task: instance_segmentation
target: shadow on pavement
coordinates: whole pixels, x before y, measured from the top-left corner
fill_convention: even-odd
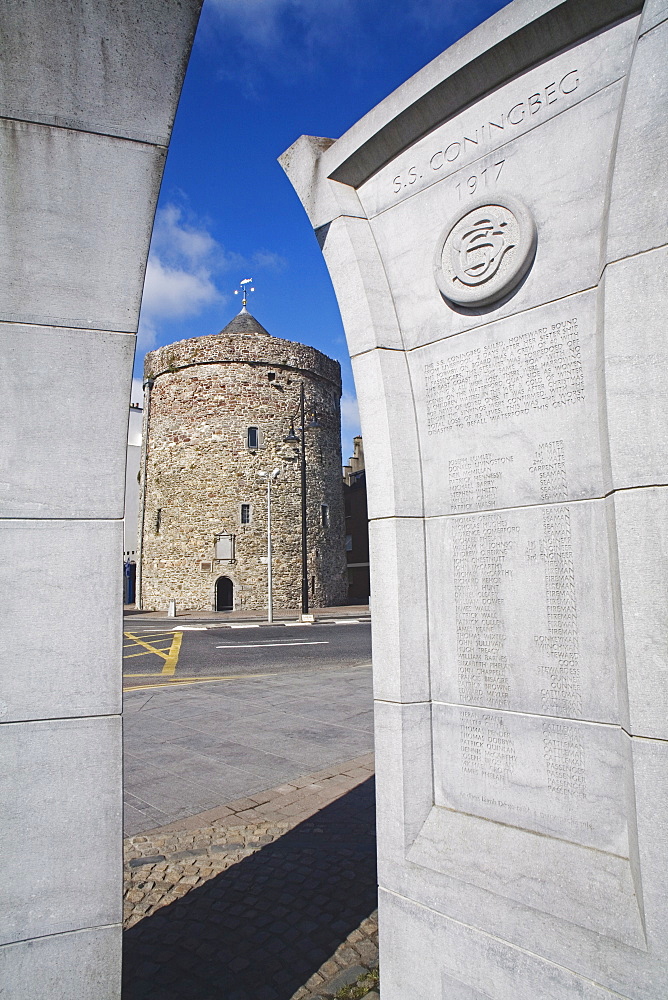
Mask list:
[[[124,977],[123,1000],[266,1000],[289,1000],[377,906],[374,781],[372,777],[289,832],[126,931],[124,938]]]

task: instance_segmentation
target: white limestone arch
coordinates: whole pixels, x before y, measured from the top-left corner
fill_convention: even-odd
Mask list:
[[[3,373],[0,502],[3,579],[0,666],[4,686],[0,708],[0,797],[3,803],[0,979],[13,1000],[118,1000],[120,993],[122,855],[121,689],[123,501],[128,409],[137,322],[154,213],[175,112],[202,0],[9,0],[0,10],[3,43],[0,100],[0,343]]]

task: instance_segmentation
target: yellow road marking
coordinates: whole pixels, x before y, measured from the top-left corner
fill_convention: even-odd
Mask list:
[[[149,638],[153,636],[160,636],[164,635],[165,637],[173,635],[175,629],[171,629],[167,630],[162,630],[153,632],[141,633],[143,638]],[[135,638],[134,633],[132,633],[125,631],[123,635],[127,638],[133,639]]]
[[[239,679],[247,677],[270,676],[276,675],[272,674],[251,674],[229,675],[205,675],[190,677],[176,677],[166,685],[162,684],[158,686],[167,686],[175,684],[195,682],[201,680],[216,680]],[[148,677],[161,678],[164,674],[155,672],[149,673],[124,673],[123,678],[144,677]]]
[[[169,639],[153,639],[149,645],[153,645],[159,641],[168,642],[166,643],[171,644],[172,637],[170,635]],[[136,648],[136,642],[124,644],[123,648],[125,649]]]
[[[137,647],[137,643],[133,642],[131,646],[128,642],[127,646],[123,646],[123,649],[136,649]],[[169,646],[166,646],[165,649],[169,649]],[[171,646],[171,644],[172,640],[170,639],[169,641]]]
[[[202,675],[190,677],[176,677],[173,681],[169,682],[171,685],[181,683],[188,683],[203,680],[218,680],[237,679],[270,676],[276,676],[279,672],[274,672],[267,674],[249,674],[247,673],[235,675]],[[133,676],[151,676],[160,677],[163,675],[153,674],[125,674],[126,677]]]
[[[163,631],[155,635],[166,637],[155,641],[166,641],[167,636],[172,637],[169,647],[159,648],[153,644],[145,641],[133,633],[128,632],[124,633],[125,637],[131,640],[133,644],[123,647],[127,648],[144,647],[140,653],[124,654],[123,659],[133,658],[146,655],[155,655],[165,661],[161,674],[167,676],[174,675],[180,651],[183,635],[181,631],[170,630],[169,632]],[[155,674],[143,674],[138,676],[160,676]]]
[[[173,675],[175,672],[183,636],[183,632],[175,632],[169,653],[165,658],[165,663],[163,667],[162,675]]]
[[[123,659],[132,658],[141,656],[154,654],[161,651],[154,649],[149,650],[145,650],[139,653],[129,654],[124,655]],[[169,649],[166,648],[163,652],[169,652]]]
[[[192,684],[207,683],[213,683],[227,680],[238,679],[260,679],[265,677],[278,676],[282,673],[278,671],[276,672],[255,674],[223,675],[210,675],[194,678],[174,678],[173,680],[155,684],[147,685],[134,685],[123,688],[124,692],[168,687],[185,686]],[[371,663],[353,664],[353,668],[371,668]],[[156,674],[148,675],[142,675],[126,674],[125,677],[144,676],[161,676]]]
[[[135,640],[136,644],[157,655],[166,660],[168,654],[156,649],[155,647],[139,639],[134,636],[130,636]]]
[[[175,678],[174,680],[156,684],[148,685],[125,686],[124,691],[145,690],[156,688],[180,686],[185,686],[190,684],[207,683],[213,683],[226,680],[258,677],[277,676],[277,672],[268,674],[257,674],[253,675],[245,674],[237,675],[213,676],[198,678]],[[135,675],[123,675],[127,677]],[[150,676],[160,676],[158,675],[147,675]]]
[[[174,630],[172,627],[167,629],[163,629],[145,630],[143,631],[140,629],[138,634],[151,635],[168,634]],[[137,633],[125,627],[124,629],[124,633],[133,635]]]

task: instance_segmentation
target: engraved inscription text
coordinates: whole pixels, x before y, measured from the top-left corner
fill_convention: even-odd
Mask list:
[[[427,417],[428,435],[443,433],[453,428],[470,427],[542,410],[572,405],[584,400],[584,382],[577,317],[538,329],[427,364],[425,370]]]

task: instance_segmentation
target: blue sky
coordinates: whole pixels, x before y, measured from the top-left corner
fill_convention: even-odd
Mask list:
[[[342,408],[344,461],[352,449],[352,436],[359,431],[353,382],[340,316],[328,274],[307,217],[276,158],[303,133],[337,138],[388,94],[448,46],[505,5],[505,0],[311,0],[205,0],[177,115],[160,196],[144,292],[135,373],[141,377],[145,350],[181,339],[218,332],[241,307],[234,290],[242,278],[253,277],[256,290],[249,298],[249,309],[272,335],[309,344],[342,362],[344,393]]]

